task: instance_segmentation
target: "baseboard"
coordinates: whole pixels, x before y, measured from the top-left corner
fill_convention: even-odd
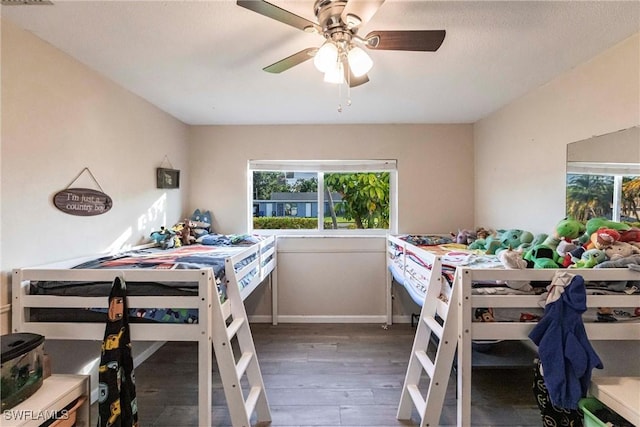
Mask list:
[[[404,323],[406,324],[411,323],[411,315],[393,315],[392,318],[393,323]]]
[[[320,315],[309,316],[301,315],[279,315],[277,319],[279,323],[382,323],[386,322],[386,316],[382,315],[365,315],[361,316],[353,315],[334,316]],[[248,316],[250,323],[272,323],[272,315],[255,315]],[[411,323],[411,315],[393,315],[393,323],[406,324]]]
[[[310,315],[312,316],[304,315],[278,315],[278,323],[386,323],[386,315]]]
[[[273,319],[271,315],[252,315],[248,316],[249,323],[272,323]]]

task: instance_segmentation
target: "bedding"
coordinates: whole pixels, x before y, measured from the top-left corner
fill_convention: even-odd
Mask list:
[[[250,245],[263,239],[261,237],[244,235],[240,236],[228,236],[214,235],[219,245],[213,246],[212,240],[205,244],[197,244],[168,249],[156,247],[134,250],[89,260],[73,266],[72,269],[113,269],[117,270],[138,269],[171,270],[212,268],[215,279],[219,298],[223,303],[226,299],[225,276],[225,260],[245,249]],[[30,281],[29,295],[82,296],[107,296],[111,290],[112,282]],[[198,323],[198,309],[142,307],[130,307],[129,312],[130,322]],[[128,281],[128,296],[192,296],[198,294],[198,282],[140,282]],[[63,308],[32,308],[30,314],[32,320],[44,322],[78,320],[92,322],[103,322],[106,308],[91,308],[87,310]],[[242,277],[238,284],[241,289],[252,281],[258,269],[254,268],[250,273]],[[254,261],[257,255],[253,254],[234,265],[236,271]],[[261,263],[270,262],[269,257]]]
[[[454,243],[448,236],[407,234],[392,237],[399,239],[388,241],[388,268],[394,280],[405,288],[412,299],[419,307],[423,305],[426,292],[426,286],[429,282],[433,263],[423,251],[440,258],[441,290],[441,298],[445,299],[450,296],[457,267],[480,269],[506,269],[497,255],[488,254],[480,250],[470,249],[465,245]],[[542,301],[540,307],[530,307],[523,309],[512,307],[490,307],[474,309],[473,320],[477,322],[534,322],[540,319],[544,311]],[[524,290],[508,281],[476,280],[471,283],[472,295],[540,295],[543,302],[548,281],[530,281],[531,288]],[[591,307],[583,315],[585,322],[619,322],[640,321],[640,307]],[[640,281],[586,281],[587,295],[623,295],[640,294]],[[399,241],[408,243],[399,245]]]

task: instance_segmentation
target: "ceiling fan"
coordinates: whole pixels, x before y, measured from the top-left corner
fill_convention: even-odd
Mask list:
[[[445,35],[445,30],[418,30],[372,31],[362,38],[358,33],[361,27],[371,19],[385,0],[316,0],[314,4],[314,13],[318,22],[313,22],[268,2],[263,0],[237,0],[237,5],[301,30],[322,35],[326,39],[321,47],[309,47],[268,66],[263,70],[272,73],[281,73],[314,57],[314,65],[325,74],[325,81],[332,83],[346,83],[351,87],[358,86],[369,81],[367,74],[374,64],[363,48],[371,50],[424,51],[435,51],[442,45]]]

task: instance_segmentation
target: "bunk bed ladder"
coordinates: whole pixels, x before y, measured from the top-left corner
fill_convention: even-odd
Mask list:
[[[438,426],[454,358],[457,341],[457,295],[456,286],[452,289],[447,301],[440,299],[442,277],[439,275],[430,282],[420,316],[398,408],[397,418],[401,420],[410,420],[414,406],[420,417],[420,427]],[[439,258],[434,265],[433,271],[439,272]],[[424,373],[428,379],[428,384],[422,386],[421,379],[426,380]]]
[[[220,315],[214,315],[213,324],[213,344],[231,420],[233,427],[251,427],[251,415],[256,412],[258,422],[271,422],[271,416],[264,385],[247,316],[237,282],[228,279],[234,276],[229,269],[234,267],[228,258],[226,262],[227,292],[227,302],[219,304],[219,309],[214,311]],[[238,357],[235,355],[239,348]],[[233,344],[237,344],[236,351]]]

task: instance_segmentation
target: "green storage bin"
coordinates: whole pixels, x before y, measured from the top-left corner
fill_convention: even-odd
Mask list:
[[[617,426],[634,426],[616,413],[612,411],[605,405],[597,399],[592,397],[580,399],[578,406],[584,414],[583,427],[607,427],[606,421],[612,421]],[[606,420],[600,419],[595,413],[603,410],[606,411]]]
[[[597,417],[594,413],[599,410],[606,408],[607,407],[598,400],[594,398],[584,398],[579,401],[579,407],[583,412],[584,416],[583,427],[606,427],[606,424]]]

